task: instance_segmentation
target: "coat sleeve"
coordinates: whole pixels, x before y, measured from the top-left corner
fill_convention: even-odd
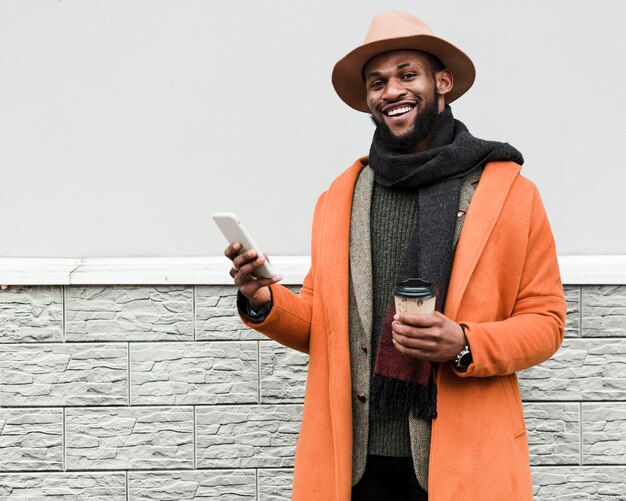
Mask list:
[[[557,351],[563,340],[566,305],[552,232],[538,191],[534,187],[527,246],[516,298],[509,318],[492,322],[463,322],[466,326],[466,336],[472,352],[473,362],[465,373],[455,372],[461,377],[482,377],[511,374],[538,364],[548,359]]]
[[[276,283],[270,286],[272,297],[272,309],[264,321],[259,323],[251,321],[242,315],[241,320],[250,327],[260,332],[283,345],[308,354],[314,292],[314,287],[316,272],[316,262],[319,230],[322,224],[326,200],[326,192],[319,197],[316,206],[313,221],[311,256],[311,267],[304,280],[299,295],[297,295],[287,288]]]

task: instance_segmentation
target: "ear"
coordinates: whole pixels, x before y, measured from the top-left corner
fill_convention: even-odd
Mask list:
[[[453,75],[449,70],[445,69],[435,74],[435,80],[437,87],[438,92],[440,96],[444,96],[452,90],[453,86]]]

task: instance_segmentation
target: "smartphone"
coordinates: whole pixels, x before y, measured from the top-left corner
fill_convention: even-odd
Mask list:
[[[256,244],[234,213],[215,213],[211,216],[230,245],[238,241],[242,246],[239,252],[240,253],[253,249],[259,257],[265,255]],[[256,270],[255,275],[264,278],[271,278],[277,275],[267,260]]]

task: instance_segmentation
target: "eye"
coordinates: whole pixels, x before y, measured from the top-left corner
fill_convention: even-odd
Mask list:
[[[370,83],[369,87],[373,89],[376,89],[382,87],[384,84],[385,83],[381,80],[375,80],[371,82]]]
[[[408,73],[404,73],[401,77],[402,79],[407,80],[411,79],[417,76],[416,73],[412,72],[406,72]]]

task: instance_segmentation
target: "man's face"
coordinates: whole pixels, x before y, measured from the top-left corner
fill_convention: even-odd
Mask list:
[[[418,51],[403,50],[384,53],[371,59],[365,66],[364,71],[367,95],[367,103],[375,123],[381,130],[382,138],[398,149],[410,149],[424,140],[432,130],[443,105],[440,101],[437,91],[435,77],[432,72],[428,57]]]

